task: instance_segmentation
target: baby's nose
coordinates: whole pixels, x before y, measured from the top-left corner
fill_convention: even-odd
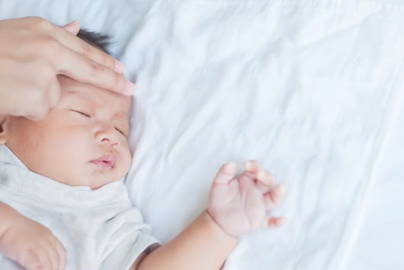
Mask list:
[[[96,132],[95,137],[96,141],[102,144],[109,144],[115,148],[116,148],[121,144],[117,135],[114,127],[107,125],[106,125],[104,126]]]

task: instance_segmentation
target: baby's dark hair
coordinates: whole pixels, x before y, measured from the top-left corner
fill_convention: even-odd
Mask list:
[[[84,41],[108,54],[110,54],[108,48],[111,44],[111,37],[108,35],[98,32],[93,32],[83,29],[82,29],[78,32],[77,37],[78,37]]]

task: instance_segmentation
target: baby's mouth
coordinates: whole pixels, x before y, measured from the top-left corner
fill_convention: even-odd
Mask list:
[[[95,160],[92,160],[91,163],[93,163],[98,166],[104,169],[110,170],[113,169],[116,162],[116,156],[113,154],[107,154]]]

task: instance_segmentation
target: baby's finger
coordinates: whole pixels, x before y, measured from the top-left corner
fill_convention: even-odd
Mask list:
[[[246,171],[250,172],[255,173],[261,169],[261,167],[258,161],[253,160],[249,160],[249,161],[244,162],[243,166]]]
[[[271,191],[275,185],[275,181],[273,180],[269,180],[272,182],[270,182],[267,180],[264,181],[268,181],[268,184],[264,184],[262,181],[257,178],[255,174],[245,171],[244,171],[242,175],[239,177],[246,177],[248,178],[255,183],[257,187],[263,194],[267,193]]]
[[[264,195],[264,199],[266,208],[266,211],[271,211],[277,207],[279,207],[283,200],[285,192],[285,188],[284,185],[277,185],[273,191],[268,193]]]
[[[284,185],[280,184],[275,187],[275,188],[271,193],[271,197],[273,202],[276,206],[280,206],[281,202],[282,203],[285,193],[286,189]]]
[[[214,179],[214,183],[222,183],[227,184],[236,176],[237,172],[237,167],[236,163],[232,162],[230,163],[224,164],[219,170],[215,178]]]
[[[57,270],[59,267],[59,257],[57,251],[55,247],[49,247],[48,250],[48,256],[50,264],[50,269],[55,270]],[[52,243],[49,244],[52,245]]]
[[[49,249],[45,246],[41,246],[42,249],[39,256],[38,256],[40,264],[36,264],[41,266],[37,269],[53,269],[51,268],[52,264],[50,258],[47,254],[47,249]]]
[[[275,180],[273,176],[268,172],[261,168],[260,164],[257,161],[251,160],[244,163],[244,169],[246,170],[246,174],[258,180],[257,185],[258,183],[258,185],[262,191],[267,192],[271,190],[274,186],[275,184]]]
[[[276,218],[272,217],[268,218],[268,228],[275,228],[282,227],[282,226],[286,225],[287,221],[287,219],[283,217]]]
[[[264,195],[265,208],[267,212],[269,212],[275,209],[278,206],[272,201],[271,194],[272,193],[268,193]]]
[[[274,188],[276,183],[274,178],[269,172],[262,170],[258,172],[257,177],[257,184],[261,191],[262,191],[265,193],[269,192],[270,191]]]

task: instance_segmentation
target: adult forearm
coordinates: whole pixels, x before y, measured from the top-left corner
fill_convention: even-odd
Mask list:
[[[169,243],[159,248],[143,259],[137,269],[140,270],[153,270],[157,269],[162,270],[219,270],[224,263],[227,257],[237,243],[237,239],[226,234],[212,219],[205,210],[194,222]]]

